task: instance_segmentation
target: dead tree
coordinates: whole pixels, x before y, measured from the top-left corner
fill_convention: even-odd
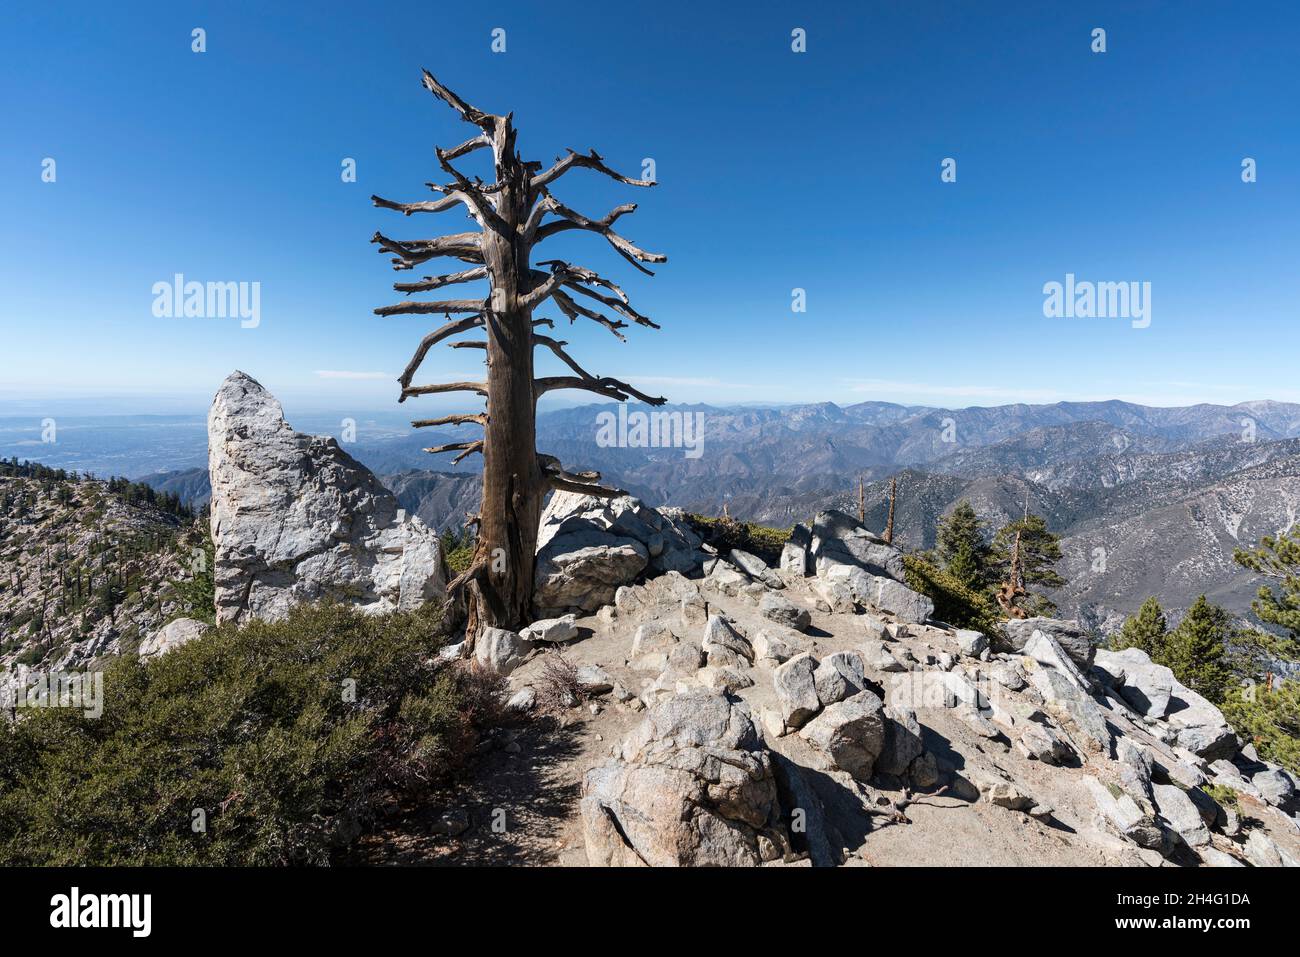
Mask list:
[[[1023,564],[1020,551],[1022,530],[1028,516],[1028,492],[1026,491],[1024,511],[1021,527],[1016,530],[1009,564],[1008,577],[998,588],[995,596],[999,605],[1010,618],[1023,619],[1028,617],[1028,612],[1016,603],[1028,594],[1024,581]]]
[[[1028,617],[1027,611],[1017,605],[1018,600],[1027,594],[1024,584],[1022,565],[1020,555],[1020,545],[1021,531],[1017,530],[1013,544],[1008,579],[999,586],[996,593],[996,599],[1006,615],[1011,618],[1023,619]]]
[[[483,428],[483,438],[433,447],[426,452],[458,452],[453,464],[476,452],[483,456],[482,496],[475,551],[469,568],[448,585],[449,597],[465,588],[468,607],[467,635],[471,643],[485,626],[517,628],[529,620],[534,584],[534,557],[542,502],[548,490],[556,489],[603,497],[622,496],[622,490],[600,486],[598,472],[567,472],[555,457],[537,453],[535,438],[536,401],[544,394],[559,389],[579,389],[624,402],[633,397],[656,407],[667,399],[647,395],[625,382],[588,373],[565,350],[566,342],[537,331],[555,322],[533,316],[548,301],[572,324],[582,318],[598,324],[623,341],[628,322],[651,328],[660,327],[635,309],[621,287],[590,269],[555,259],[532,262],[534,248],[554,236],[575,230],[595,233],[638,270],[653,275],[642,263],[666,263],[665,255],[647,252],[614,230],[616,221],[635,210],[635,204],[622,204],[596,220],[570,208],[551,195],[552,186],[573,169],[591,170],[630,186],[651,187],[654,181],[628,178],[608,167],[594,150],[586,154],[570,151],[549,167],[519,158],[511,115],[487,114],[464,101],[425,70],[423,86],[477,130],[473,136],[451,149],[436,149],[437,162],[451,182],[426,184],[440,199],[402,204],[372,195],[373,204],[409,215],[463,207],[479,229],[420,240],[395,240],[377,232],[371,240],[392,257],[394,270],[407,270],[436,258],[457,259],[468,268],[393,285],[400,294],[427,293],[455,284],[486,279],[489,293],[482,299],[409,300],[374,310],[377,315],[442,315],[446,323],[425,335],[400,378],[400,400],[423,395],[470,391],[486,399],[483,412],[413,421],[415,427],[473,424]],[[413,385],[415,375],[431,347],[453,336],[476,330],[483,331],[484,339],[451,343],[452,347],[483,349],[487,360],[484,381]],[[481,149],[492,156],[493,180],[468,177],[452,161]],[[533,350],[544,346],[572,371],[572,375],[535,378]]]
[[[886,526],[882,537],[886,544],[892,545],[894,530],[895,505],[896,497],[896,476],[892,476],[891,479]]]

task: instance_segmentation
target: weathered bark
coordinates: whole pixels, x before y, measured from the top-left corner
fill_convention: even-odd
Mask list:
[[[518,628],[531,619],[536,544],[543,499],[554,488],[607,496],[624,493],[598,485],[598,472],[567,473],[556,459],[536,452],[535,417],[537,397],[551,389],[574,388],[621,400],[633,397],[657,406],[666,400],[642,393],[623,381],[589,374],[562,349],[567,343],[535,334],[533,328],[553,321],[533,318],[533,311],[549,299],[571,321],[588,318],[619,336],[628,323],[576,302],[568,293],[577,293],[637,324],[658,329],[657,325],[634,309],[623,289],[589,269],[553,259],[541,262],[549,273],[531,265],[531,248],[558,233],[579,229],[601,235],[625,260],[648,274],[642,262],[665,262],[667,257],[643,250],[613,230],[614,222],[637,208],[629,203],[594,221],[552,198],[547,188],[573,168],[590,169],[632,186],[654,186],[652,181],[630,179],[608,168],[597,153],[568,155],[546,171],[517,155],[511,117],[487,114],[471,106],[424,71],[424,86],[482,132],[453,149],[437,151],[439,165],[455,182],[449,185],[427,184],[444,198],[430,202],[402,203],[373,196],[374,205],[403,213],[438,213],[462,205],[482,230],[429,240],[397,241],[376,232],[372,241],[392,256],[393,269],[405,270],[439,256],[459,259],[475,267],[393,286],[401,293],[427,292],[452,284],[487,278],[490,288],[487,298],[435,301],[410,300],[374,310],[380,316],[443,314],[449,321],[424,337],[400,379],[400,401],[413,396],[460,391],[478,392],[486,397],[485,413],[416,420],[412,425],[477,424],[484,428],[483,440],[446,443],[426,451],[483,454],[483,487],[476,548],[470,568],[449,585],[449,594],[465,590],[468,608],[467,637],[471,642],[487,626]],[[485,349],[487,381],[412,386],[412,379],[433,345],[468,330],[485,329],[486,340],[450,343],[454,347]],[[451,160],[481,148],[492,150],[495,182],[472,181],[451,165]],[[577,375],[538,379],[534,377],[533,349],[537,344],[549,349]],[[471,314],[452,321],[451,313]]]
[[[883,536],[883,540],[888,544],[892,545],[893,541],[896,491],[896,476],[891,478],[891,482],[888,507],[887,521]]]
[[[528,248],[516,231],[528,214],[528,173],[514,151],[514,134],[508,117],[498,119],[492,140],[497,181],[502,187],[496,198],[496,211],[505,226],[500,232],[486,228],[483,246],[485,263],[492,280],[491,308],[487,312],[488,420],[485,429],[483,487],[478,543],[475,558],[487,561],[487,574],[471,583],[468,634],[474,638],[482,626],[517,628],[528,620],[532,602],[535,550],[542,502],[546,489],[536,455],[532,327],[531,310],[522,300],[531,287]]]

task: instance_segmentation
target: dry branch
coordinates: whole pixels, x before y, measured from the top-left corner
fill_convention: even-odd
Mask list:
[[[467,299],[463,300],[427,301],[410,300],[388,306],[376,308],[374,314],[381,316],[412,314],[423,314],[482,313],[487,307],[487,299]]]
[[[535,191],[543,188],[560,177],[571,168],[578,167],[596,170],[624,184],[639,187],[651,187],[657,184],[652,180],[636,180],[622,175],[604,165],[602,157],[593,150],[586,155],[579,154],[569,149],[567,154],[546,171],[534,177],[530,183],[530,188]]]
[[[483,382],[456,382],[450,383],[404,387],[400,401],[408,397],[422,395],[461,391],[469,391],[488,396],[487,384]]]
[[[666,404],[666,398],[649,396],[627,383],[610,377],[592,377],[562,376],[535,379],[536,386],[535,391],[538,396],[559,389],[576,389],[588,391],[621,401],[626,401],[633,396],[649,405],[656,406]]]
[[[409,386],[413,376],[426,356],[430,348],[447,337],[485,325],[481,314],[451,321],[423,338],[413,357],[400,377],[399,382],[404,390]]]
[[[433,427],[444,425],[455,425],[475,423],[486,426],[488,418],[486,413],[478,413],[476,414],[455,414],[432,419],[412,420],[411,425],[416,428]]]
[[[432,291],[443,286],[486,278],[488,274],[485,266],[480,266],[468,270],[437,276],[426,276],[420,282],[406,283],[394,283],[393,287],[395,291],[408,293]]]

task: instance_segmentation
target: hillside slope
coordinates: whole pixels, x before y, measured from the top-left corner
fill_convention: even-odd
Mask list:
[[[73,667],[135,646],[172,618],[186,611],[186,599],[172,582],[193,580],[192,565],[201,572],[209,560],[203,548],[206,537],[179,502],[158,495],[150,488],[120,480],[85,479],[37,466],[8,463],[0,467],[0,671],[17,664]]]

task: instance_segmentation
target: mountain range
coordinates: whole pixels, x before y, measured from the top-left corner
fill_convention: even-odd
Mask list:
[[[1300,404],[1267,401],[1168,408],[1109,401],[946,409],[868,402],[844,407],[829,403],[784,407],[664,406],[658,413],[702,414],[704,454],[690,458],[682,448],[602,447],[596,440],[599,416],[609,405],[582,406],[543,413],[538,420],[538,446],[573,468],[595,468],[609,480],[653,505],[671,505],[773,525],[789,525],[829,506],[857,512],[859,479],[867,524],[884,527],[890,477],[898,478],[896,540],[910,548],[932,547],[936,521],[959,501],[967,498],[991,530],[1020,515],[1026,506],[1063,538],[1061,572],[1070,583],[1054,596],[1064,611],[1111,628],[1153,593],[1170,609],[1183,609],[1202,593],[1245,615],[1259,582],[1232,562],[1233,550],[1289,528],[1300,514]],[[404,506],[437,528],[457,527],[476,506],[478,461],[430,469],[425,447],[470,437],[472,427],[395,431],[348,446],[352,454],[383,476]],[[201,503],[207,491],[204,468],[146,475],[153,486]],[[633,405],[628,414],[653,410]]]

